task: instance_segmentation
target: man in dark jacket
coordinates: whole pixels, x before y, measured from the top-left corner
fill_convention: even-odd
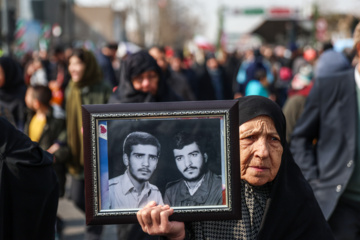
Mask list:
[[[291,148],[295,161],[300,167],[304,176],[310,183],[325,217],[328,221],[336,239],[360,239],[360,233],[360,153],[359,110],[360,104],[360,64],[357,67],[334,75],[316,79],[305,105],[304,111],[295,128],[291,140]],[[360,56],[360,24],[357,24],[354,35],[354,46]]]
[[[0,139],[0,239],[11,239],[50,240],[55,238],[55,226],[56,214],[58,203],[58,185],[55,174],[52,168],[53,159],[51,155],[40,148],[37,144],[33,142],[24,134],[17,130],[4,118],[0,117],[1,138]]]

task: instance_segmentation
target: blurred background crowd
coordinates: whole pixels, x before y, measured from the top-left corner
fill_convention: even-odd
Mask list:
[[[354,10],[359,6],[353,0],[340,5],[340,1],[304,1],[300,4],[283,1],[267,1],[260,5],[253,5],[228,0],[220,5],[219,1],[184,1],[162,0],[151,1],[141,0],[126,1],[18,0],[1,0],[0,114],[5,117],[19,129],[27,134],[43,148],[56,156],[54,166],[61,184],[60,197],[69,196],[80,210],[85,210],[84,197],[78,194],[84,190],[82,149],[80,104],[102,104],[120,102],[223,100],[250,95],[259,95],[270,98],[281,106],[287,119],[288,140],[301,113],[315,78],[322,77],[351,68],[359,62],[353,47],[352,33],[359,20]],[[136,88],[136,81],[143,83],[154,72],[160,80],[155,90]],[[71,174],[72,187],[67,194],[65,188],[66,177]],[[143,93],[150,92],[154,98],[136,95],[137,91]],[[64,224],[59,217],[58,231],[60,235]],[[101,229],[89,229],[96,234],[101,234]],[[144,68],[137,73],[133,68]],[[136,59],[131,57],[138,54]]]

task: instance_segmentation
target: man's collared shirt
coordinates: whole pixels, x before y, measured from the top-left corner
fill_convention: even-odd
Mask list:
[[[128,170],[126,170],[124,174],[109,180],[109,194],[110,204],[109,209],[120,209],[137,208],[141,208],[145,206],[149,201],[154,201],[158,204],[163,205],[163,200],[160,192],[156,186],[151,184],[147,181],[146,181],[143,189],[139,195],[137,191],[133,185],[128,175]]]

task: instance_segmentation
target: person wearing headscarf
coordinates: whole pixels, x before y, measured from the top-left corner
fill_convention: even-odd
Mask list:
[[[110,98],[109,103],[132,103],[155,102],[163,102],[178,101],[182,99],[172,91],[162,77],[161,70],[156,61],[150,54],[143,50],[129,56],[121,65],[119,86]]]
[[[22,72],[20,66],[16,61],[9,57],[1,57],[0,60],[0,109],[2,113],[10,113],[8,114],[1,114],[4,116],[8,115],[7,119],[11,122],[13,122],[18,129],[22,131],[24,126],[26,113],[25,99],[26,87],[22,76]]]
[[[247,96],[239,99],[239,127],[240,149],[241,183],[241,198],[242,220],[236,220],[192,222],[185,223],[172,221],[168,221],[168,217],[175,211],[167,205],[163,206],[151,202],[144,208],[137,213],[138,220],[142,226],[143,230],[155,235],[164,235],[169,239],[256,239],[260,240],[267,239],[327,239],[334,239],[331,232],[309,185],[304,178],[299,168],[295,163],[289,150],[286,140],[286,123],[280,107],[268,98],[257,96]]]
[[[0,239],[11,239],[16,240],[20,239],[35,240],[51,240],[55,238],[55,229],[56,215],[58,204],[58,184],[56,175],[52,167],[53,162],[53,158],[51,154],[41,149],[38,144],[34,142],[22,132],[18,130],[4,118],[0,117],[1,138],[0,139]]]
[[[327,220],[336,239],[360,239],[360,130],[359,126],[360,112],[360,65],[358,64],[347,70],[343,71],[340,56],[329,51],[325,56],[337,56],[338,59],[322,59],[328,63],[330,75],[315,75],[314,85],[308,96],[302,113],[293,131],[290,148],[295,161],[312,188],[324,215]],[[360,57],[360,22],[355,27],[353,35],[353,51]],[[340,66],[334,67],[336,60]]]
[[[72,181],[70,197],[78,208],[85,212],[84,181],[84,164],[83,147],[82,124],[82,114],[81,105],[96,104],[103,104],[107,102],[111,93],[111,87],[105,83],[102,79],[101,71],[94,56],[90,51],[83,49],[75,49],[69,60],[69,72],[71,76],[71,79],[66,89],[66,101],[65,105],[66,115],[67,139],[67,143],[71,151],[72,158],[68,165],[68,170],[72,177]],[[89,234],[93,234],[99,237],[101,233],[101,228],[92,227],[92,229],[97,229],[92,232],[89,229]],[[85,235],[86,239],[88,235]]]

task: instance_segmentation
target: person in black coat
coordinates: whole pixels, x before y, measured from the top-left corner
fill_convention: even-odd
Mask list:
[[[53,161],[52,155],[42,150],[37,143],[32,142],[27,136],[18,130],[5,119],[0,117],[1,138],[0,139],[0,239],[9,239],[48,240],[55,239],[55,225],[59,194],[57,178],[52,167]]]
[[[291,139],[291,148],[295,161],[300,167],[305,177],[312,187],[325,217],[328,221],[337,239],[360,239],[360,233],[360,189],[360,147],[359,143],[360,137],[359,127],[360,101],[360,69],[359,64],[354,68],[331,75],[321,76],[315,79],[313,87],[306,101],[304,110],[293,132]],[[354,48],[360,57],[360,24],[358,24],[354,33]]]
[[[232,80],[226,76],[224,69],[219,65],[213,53],[206,53],[206,61],[204,66],[198,65],[195,69],[197,76],[197,92],[196,90],[198,100],[220,100],[231,99],[233,98],[232,87]]]

